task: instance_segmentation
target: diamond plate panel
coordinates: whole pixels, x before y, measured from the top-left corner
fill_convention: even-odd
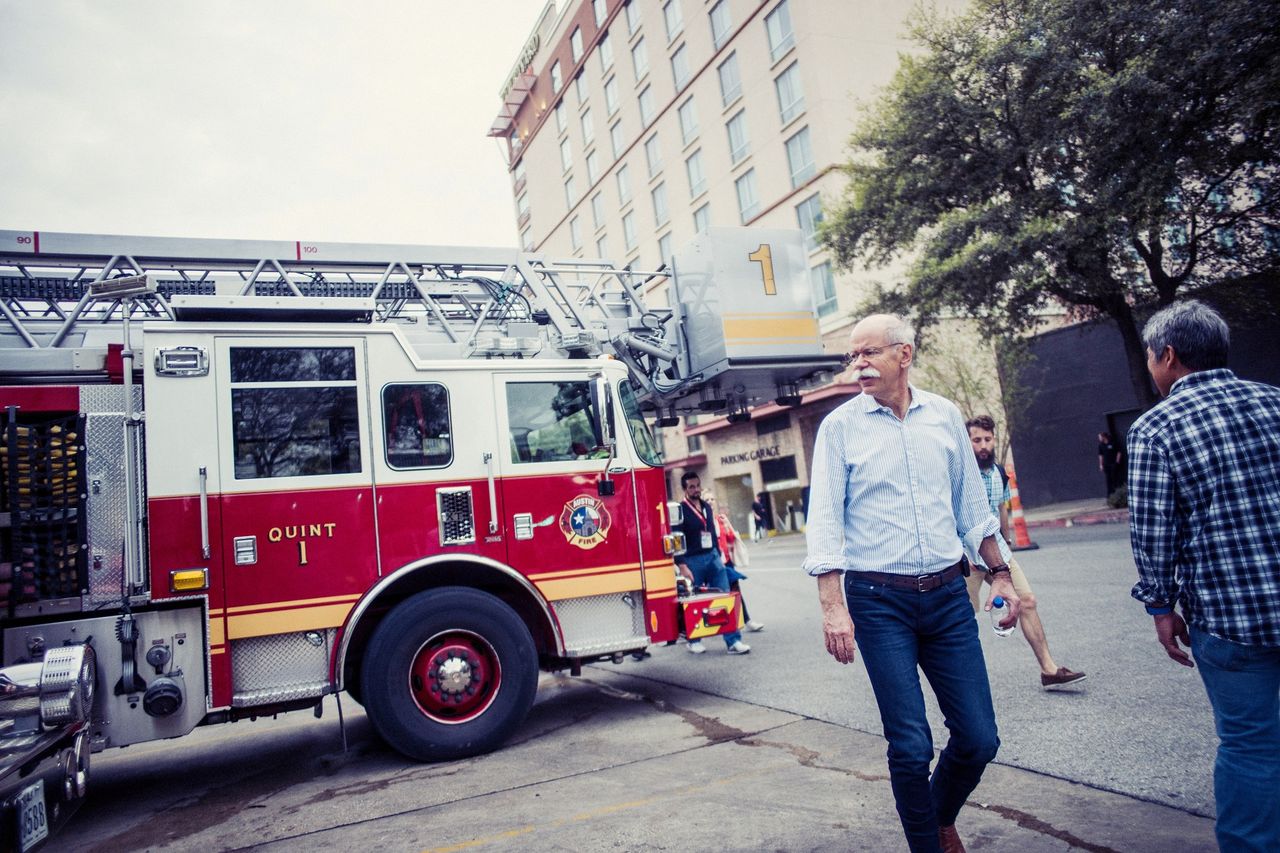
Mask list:
[[[551,602],[561,627],[567,656],[578,657],[632,649],[647,645],[649,641],[643,622],[643,593],[639,590],[629,593],[615,593]]]
[[[87,601],[89,608],[120,601],[123,576],[123,541],[127,506],[124,459],[124,391],[122,386],[81,386],[80,405],[86,416],[85,438],[86,450],[87,519],[89,596]],[[142,388],[133,388],[135,410],[141,412]],[[139,499],[145,507],[145,479],[139,470]],[[137,457],[138,469],[143,465],[145,450],[140,441]],[[143,548],[142,557],[145,566],[147,556]],[[140,509],[139,518],[146,517]]]
[[[233,691],[232,706],[237,707],[251,707],[256,705],[325,695],[329,689],[328,668],[336,629],[321,630],[233,640],[231,644]]]

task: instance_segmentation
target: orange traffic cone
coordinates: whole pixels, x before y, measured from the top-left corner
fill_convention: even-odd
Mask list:
[[[1011,515],[1014,531],[1014,542],[1012,546],[1013,551],[1038,549],[1039,546],[1031,541],[1021,505],[1014,468],[1010,467],[1005,470],[1008,475],[1011,494]]]

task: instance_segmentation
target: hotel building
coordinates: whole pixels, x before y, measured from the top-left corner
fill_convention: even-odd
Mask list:
[[[873,283],[888,280],[893,270],[840,274],[813,236],[824,205],[836,203],[846,181],[838,168],[860,109],[888,82],[908,44],[901,36],[913,3],[902,0],[568,0],[546,4],[501,90],[501,107],[489,134],[504,141],[522,247],[557,257],[603,257],[639,270],[656,270],[670,254],[711,224],[801,229],[806,238],[815,307],[828,352],[844,351],[854,308]],[[753,494],[769,491],[780,529],[802,526],[809,455],[819,420],[857,389],[839,382],[806,394],[800,408],[756,407],[750,423],[730,424],[722,417],[703,416],[663,433],[670,492],[678,495],[680,473],[694,469],[730,512],[738,530],[747,530]]]

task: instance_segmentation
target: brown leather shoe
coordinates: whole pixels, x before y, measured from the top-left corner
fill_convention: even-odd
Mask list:
[[[1051,690],[1078,684],[1087,678],[1086,673],[1073,671],[1065,667],[1059,667],[1056,673],[1051,675],[1041,674],[1041,684],[1044,689]]]
[[[967,853],[954,825],[949,826],[940,826],[939,831],[939,840],[943,853]]]

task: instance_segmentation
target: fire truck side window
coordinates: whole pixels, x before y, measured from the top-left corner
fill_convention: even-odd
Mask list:
[[[443,385],[433,383],[388,385],[383,390],[383,402],[386,458],[389,466],[397,469],[448,466],[452,458],[452,445],[448,391]]]
[[[607,456],[607,450],[601,450],[595,416],[591,409],[589,383],[585,381],[567,382],[512,382],[506,385],[512,461],[518,463],[566,461],[591,458],[600,453]]]
[[[353,348],[296,348],[232,347],[230,353],[235,479],[277,478],[357,473],[362,469],[354,352]]]

